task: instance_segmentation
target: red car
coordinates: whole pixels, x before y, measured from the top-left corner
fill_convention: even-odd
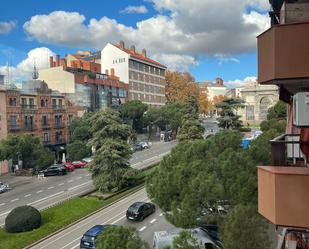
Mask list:
[[[69,173],[70,172],[71,172],[75,170],[75,166],[71,163],[70,162],[66,162],[65,164],[64,162],[64,165]]]
[[[82,168],[87,166],[87,163],[85,162],[79,161],[75,161],[71,163],[75,168]]]

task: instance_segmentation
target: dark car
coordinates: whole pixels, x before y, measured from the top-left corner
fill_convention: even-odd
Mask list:
[[[44,176],[50,176],[59,175],[63,175],[67,174],[67,170],[65,166],[62,164],[57,164],[53,165],[44,170],[43,169]]]
[[[80,248],[90,249],[94,249],[95,247],[95,240],[99,234],[103,232],[106,228],[110,226],[111,225],[96,225],[94,226],[86,232],[84,234],[82,238],[81,239],[80,244]]]
[[[137,143],[135,146],[135,151],[142,151],[144,148],[142,144],[141,143]]]
[[[155,212],[156,209],[154,204],[150,203],[140,202],[136,202],[129,207],[126,213],[126,216],[128,220],[137,220],[141,221],[146,217]]]

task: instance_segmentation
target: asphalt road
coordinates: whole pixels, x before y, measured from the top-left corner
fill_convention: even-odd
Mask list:
[[[40,210],[45,209],[60,202],[73,197],[82,195],[94,189],[89,171],[86,169],[77,169],[73,172],[71,172],[64,176],[59,176],[47,177],[43,179],[39,179],[35,177],[31,178],[18,186],[7,192],[0,195],[0,226],[3,226],[5,218],[10,211],[17,206],[26,205],[34,206]],[[145,168],[150,165],[161,160],[163,156],[167,154],[176,143],[177,142],[169,143],[159,142],[161,143],[154,143],[151,148],[143,151],[134,153],[131,162],[132,167],[139,169]]]
[[[218,121],[217,123],[216,119],[212,118],[207,118],[202,120],[202,124],[205,129],[204,137],[207,137],[208,136],[216,133],[219,132]]]
[[[173,226],[167,222],[163,213],[158,207],[155,213],[146,218],[141,222],[137,222],[127,221],[125,215],[127,208],[133,203],[137,201],[150,201],[144,188],[125,198],[95,214],[68,228],[32,247],[32,249],[72,249],[79,248],[80,240],[85,231],[86,231],[95,225],[102,224],[111,224],[135,227],[140,237],[151,245],[154,232],[156,231],[167,230],[173,228]]]

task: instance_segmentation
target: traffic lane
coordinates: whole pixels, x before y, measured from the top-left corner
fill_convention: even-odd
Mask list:
[[[79,243],[82,236],[86,231],[95,225],[102,224],[117,224],[120,220],[125,219],[125,214],[128,207],[133,203],[139,201],[149,201],[145,188],[140,190],[121,200],[97,213],[68,228],[47,239],[36,245],[30,248],[35,249],[68,249],[79,248]]]
[[[136,221],[130,221],[125,218],[119,221],[117,224],[118,225],[133,227],[137,230],[138,233],[142,240],[145,240],[149,245],[151,248],[153,241],[153,236],[154,232],[158,231],[169,230],[175,227],[168,222],[165,217],[165,215],[160,208],[156,205],[156,212],[145,218],[142,222]]]
[[[14,208],[18,206],[25,205],[31,205],[41,210],[47,207],[71,197],[76,196],[94,189],[92,182],[91,177],[89,172],[86,171],[82,174],[72,174],[71,177],[63,178],[60,177],[54,177],[62,180],[57,183],[49,182],[53,184],[49,184],[45,183],[46,185],[38,183],[40,186],[33,187],[26,192],[20,192],[20,190],[16,191],[18,192],[4,199],[1,198],[0,203],[0,225],[3,226],[3,221],[8,213]],[[43,181],[47,180],[46,178],[41,180]]]
[[[171,151],[171,149],[177,145],[177,141],[172,141],[174,142],[163,142],[156,144],[154,148],[146,149],[142,151],[138,152],[136,152],[134,156],[130,162],[131,162],[131,165],[147,160],[150,160],[160,155],[160,156],[165,155]]]

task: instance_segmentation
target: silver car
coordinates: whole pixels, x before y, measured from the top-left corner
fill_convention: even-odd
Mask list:
[[[3,193],[9,190],[10,189],[8,184],[3,184],[5,183],[0,182],[0,193]]]

